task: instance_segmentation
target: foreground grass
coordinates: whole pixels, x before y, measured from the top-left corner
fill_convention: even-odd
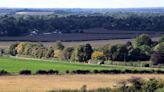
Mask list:
[[[74,70],[79,70],[77,69],[84,70],[106,70],[117,69],[122,70],[129,69],[134,70],[132,69],[139,70],[144,70],[159,69],[157,68],[147,68],[137,67],[123,66],[109,65],[105,65],[83,64],[79,64],[66,62],[60,61],[51,60],[47,61],[41,60],[35,60],[19,59],[7,57],[0,57],[0,70],[5,70],[13,74],[17,74],[22,70],[31,70],[33,74],[34,73],[38,70],[51,70],[49,69],[57,70],[61,73],[63,73],[67,70],[71,71]]]

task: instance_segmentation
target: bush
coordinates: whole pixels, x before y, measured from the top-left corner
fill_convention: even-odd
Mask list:
[[[22,70],[22,72],[21,70],[19,74],[22,75],[31,75],[32,74],[31,70]]]
[[[133,88],[137,91],[135,92],[140,92],[140,89],[141,91],[143,84],[144,86],[144,80],[138,77],[134,77],[128,80],[131,85],[132,83]]]
[[[150,64],[145,64],[144,67],[150,67]]]
[[[158,74],[164,74],[164,71],[160,70],[159,70],[154,71]]]
[[[125,71],[124,69],[124,73],[132,73],[134,71],[130,70],[126,69]]]
[[[16,56],[17,53],[16,48],[18,44],[17,43],[15,44],[10,45],[8,49],[7,50],[7,54],[9,54],[13,56]]]
[[[104,60],[105,58],[105,56],[103,52],[99,51],[94,51],[92,54],[92,59],[95,60]]]
[[[98,74],[96,73],[105,74],[118,74],[123,72],[121,70],[117,70],[113,69],[114,70],[94,70],[93,73]]]
[[[72,47],[68,47],[64,49],[63,54],[65,60],[70,60],[71,58],[72,52],[73,54],[74,48]]]
[[[74,74],[90,74],[92,72],[89,70],[75,70],[70,73]]]
[[[144,85],[144,90],[147,92],[155,92],[155,91],[158,87],[158,80],[154,79],[151,79],[147,81],[146,82]]]
[[[54,58],[61,59],[63,58],[63,51],[61,50],[55,50],[54,53]]]
[[[9,75],[10,73],[4,70],[1,70],[0,72],[0,76],[5,75]]]
[[[146,73],[147,74],[154,73],[154,71],[152,70],[140,70],[139,73],[141,74]]]
[[[164,64],[164,53],[158,52],[156,52],[152,54],[151,57],[150,61],[155,65],[160,64]]]
[[[136,47],[144,45],[151,46],[153,42],[149,36],[150,35],[144,34],[139,35],[138,37],[136,37],[135,41],[135,45]]]
[[[5,55],[4,50],[4,49],[0,49],[0,56],[3,56],[4,53]]]
[[[67,69],[65,73],[68,74],[71,72],[68,70]]]
[[[93,70],[94,75],[95,74],[100,73],[99,70]]]
[[[46,72],[49,72],[47,73],[51,75],[52,74],[59,74],[59,71],[55,70],[50,70]]]
[[[65,47],[62,43],[61,41],[57,41],[55,45],[55,48],[58,50],[63,50]]]
[[[164,35],[162,35],[159,40],[158,42],[160,42],[158,43],[164,42]]]
[[[39,70],[36,72],[36,74],[45,75],[59,74],[60,73],[56,70],[47,70],[49,71],[43,70]]]
[[[39,70],[35,73],[38,74],[42,74],[40,75],[47,74],[48,74],[48,72],[44,70]]]
[[[164,42],[157,44],[154,48],[155,53],[156,52],[159,52],[164,53]]]

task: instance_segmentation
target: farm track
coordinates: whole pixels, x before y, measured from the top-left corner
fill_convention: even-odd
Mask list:
[[[164,75],[160,74],[119,74],[115,75],[111,74],[113,75],[54,75],[50,76],[42,75],[44,76],[39,75],[31,76],[0,76],[0,91],[3,92],[45,92],[54,89],[78,89],[82,87],[83,85],[87,85],[87,88],[90,89],[102,88],[109,87],[113,87],[117,85],[117,83],[123,80],[126,80],[133,77],[140,77],[145,79],[154,78],[160,79],[164,79]]]

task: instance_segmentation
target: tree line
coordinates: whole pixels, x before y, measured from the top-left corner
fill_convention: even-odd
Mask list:
[[[111,30],[128,30],[133,31],[137,30],[142,31],[163,31],[164,27],[164,14],[141,13],[137,14],[138,13],[111,13],[113,14],[101,15],[95,15],[97,14],[91,15],[70,15],[66,16],[52,15],[38,16],[40,15],[0,15],[0,35],[3,36],[19,36],[28,35],[32,32],[34,31],[38,34],[48,32],[53,32],[57,30],[62,32],[65,33],[70,33],[83,32],[84,29],[95,28],[103,28]]]
[[[97,62],[102,61],[102,62],[111,60],[112,61],[130,62],[135,61],[152,61],[153,64],[164,64],[164,36],[161,36],[159,40],[157,41],[152,41],[152,39],[146,34],[142,34],[137,37],[136,37],[134,42],[132,42],[128,41],[128,42],[124,44],[120,44],[112,45],[108,44],[101,47],[95,48],[88,44],[81,45],[77,47],[65,47],[60,41],[56,42],[53,46],[47,47],[46,48],[43,44],[39,43],[22,42],[13,44],[8,48],[5,50],[1,50],[1,53],[6,54],[8,54],[14,56],[18,55],[19,56],[23,56],[37,58],[53,58],[62,60],[66,60],[72,62],[80,62],[87,63],[91,61],[92,62]]]

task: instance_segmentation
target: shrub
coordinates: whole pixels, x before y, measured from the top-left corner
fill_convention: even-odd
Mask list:
[[[47,58],[52,58],[54,55],[54,51],[52,47],[48,48],[48,49],[45,56]]]
[[[144,67],[150,67],[150,64],[145,64]]]
[[[43,70],[39,70],[36,72],[36,74],[45,75],[59,74],[60,73],[56,70],[47,70],[49,71]]]
[[[164,87],[163,88],[159,88],[154,92],[164,92]]]
[[[22,72],[21,70],[19,74],[22,75],[31,75],[32,74],[31,70],[22,70]]]
[[[153,79],[149,79],[149,80],[145,82],[144,87],[145,88],[143,88],[145,92],[156,92],[156,90],[164,87],[164,81],[159,79],[151,78]]]
[[[93,70],[93,73],[98,74],[96,73],[101,73],[97,70]]]
[[[45,70],[39,70],[35,73],[38,74],[44,75],[49,73]]]
[[[59,74],[59,71],[55,70],[50,70],[46,72],[51,75],[54,74]]]
[[[154,73],[154,71],[152,70],[140,70],[139,72],[140,74],[147,73]]]
[[[154,51],[157,52],[164,53],[164,42],[163,42],[161,43],[160,43],[154,47]]]
[[[144,83],[143,79],[142,79],[138,77],[134,77],[128,80],[131,85],[132,83],[133,88],[138,92],[141,92],[138,90],[141,90],[143,85],[144,85]]]
[[[0,55],[1,57],[4,53],[5,55],[4,50],[4,49],[0,49]]]
[[[152,54],[151,57],[150,62],[151,60],[152,64],[156,65],[159,64],[164,64],[164,53],[158,52],[156,52]]]
[[[134,61],[140,60],[141,50],[138,48],[134,48],[130,50],[129,51],[128,53],[129,55],[128,54],[129,58],[127,59]]]
[[[7,48],[7,53],[13,56],[16,56],[17,53],[16,48],[18,44],[17,43],[15,44],[10,45],[8,49]]]
[[[126,69],[125,71],[124,69],[124,73],[132,73],[134,71],[130,70]]]
[[[136,37],[135,41],[135,45],[136,47],[144,45],[151,46],[153,42],[149,36],[150,35],[144,34],[139,35],[138,37]]]
[[[89,70],[75,70],[70,73],[74,74],[90,74],[92,72]]]
[[[164,74],[164,71],[160,70],[159,70],[154,71],[158,74]]]
[[[92,59],[95,60],[104,60],[105,56],[103,52],[99,51],[94,51],[92,54]]]
[[[21,43],[17,44],[15,49],[18,54],[22,55],[25,49],[26,45],[30,44],[26,42],[19,42]]]
[[[159,40],[158,42],[160,42],[158,43],[164,42],[164,35],[162,35]]]
[[[123,72],[121,70],[117,70],[113,69],[114,70],[102,70],[98,71],[98,73],[105,74],[118,74]]]
[[[138,47],[141,51],[141,54],[144,54],[146,56],[150,56],[151,55],[153,51],[151,47],[146,45],[143,45]]]
[[[67,69],[65,73],[68,74],[71,72],[68,70]]]
[[[71,56],[74,50],[74,48],[72,47],[68,47],[66,48],[65,48],[63,53],[64,55],[64,59],[69,60],[71,59]]]
[[[110,49],[110,44],[107,44],[101,47],[97,48],[96,47],[96,51],[98,51],[103,52],[105,59],[105,60],[109,60],[111,55],[111,53],[109,49]]]
[[[3,75],[9,75],[10,73],[4,70],[1,70],[0,72],[0,76]]]
[[[55,48],[58,50],[63,50],[65,47],[62,43],[61,41],[57,41],[55,45]]]
[[[63,58],[63,54],[62,50],[55,50],[54,53],[54,58],[62,59]]]

